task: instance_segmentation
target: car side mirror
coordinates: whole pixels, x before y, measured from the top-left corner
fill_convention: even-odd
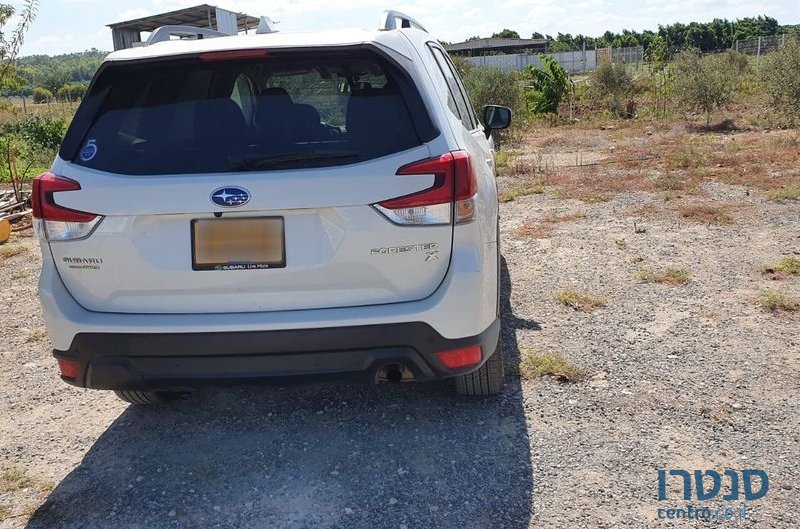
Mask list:
[[[499,130],[508,128],[510,126],[512,118],[512,111],[507,107],[496,105],[488,105],[484,107],[483,115],[484,129],[487,139],[493,130]]]

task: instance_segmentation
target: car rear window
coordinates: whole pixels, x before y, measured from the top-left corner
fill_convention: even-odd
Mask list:
[[[263,56],[253,57],[253,53],[206,55],[154,62],[110,63],[100,71],[75,117],[61,148],[61,158],[89,168],[122,174],[145,175],[249,171],[337,165],[373,159],[419,146],[437,135],[419,95],[406,73],[378,53],[365,49],[332,52],[264,52]]]

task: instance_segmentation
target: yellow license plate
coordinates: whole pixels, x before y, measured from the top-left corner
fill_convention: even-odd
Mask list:
[[[192,266],[194,270],[247,270],[285,267],[284,217],[260,217],[258,218],[198,219],[191,221],[192,249]]]

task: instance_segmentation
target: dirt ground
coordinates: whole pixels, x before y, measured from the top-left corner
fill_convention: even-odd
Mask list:
[[[789,309],[800,296],[800,275],[771,270],[784,257],[800,258],[800,201],[789,198],[800,183],[797,134],[774,132],[691,133],[680,127],[534,130],[504,168],[498,184],[505,197],[501,209],[504,351],[511,380],[503,397],[477,401],[456,397],[447,384],[388,386],[256,386],[206,389],[166,408],[131,408],[107,393],[73,389],[58,380],[35,294],[40,257],[31,233],[18,234],[0,259],[4,323],[0,333],[0,528],[278,527],[285,528],[645,528],[693,526],[792,529],[800,526],[800,311]],[[669,481],[668,500],[658,501],[658,469],[765,471],[770,479],[766,496],[748,503],[747,520],[729,523],[658,519],[659,507],[737,507],[744,501],[683,501],[678,483]],[[591,299],[595,308],[578,311],[558,299],[566,290]],[[535,376],[536,357],[561,359],[552,376]],[[768,291],[785,309],[763,306]]]

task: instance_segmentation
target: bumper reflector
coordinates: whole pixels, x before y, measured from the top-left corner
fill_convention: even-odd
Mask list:
[[[58,359],[58,364],[60,372],[62,377],[72,379],[77,379],[79,375],[80,369],[80,364],[75,361],[62,359]]]
[[[452,369],[465,367],[479,363],[482,358],[481,347],[477,345],[445,351],[437,352],[436,355],[445,367]]]

